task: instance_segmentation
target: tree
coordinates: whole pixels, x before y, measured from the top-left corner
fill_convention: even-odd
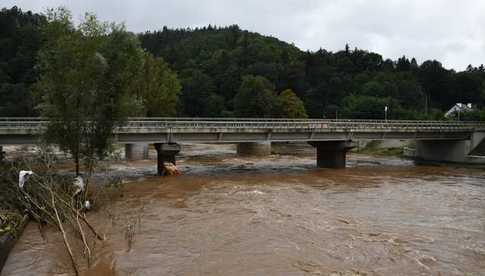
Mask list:
[[[482,106],[483,102],[482,90],[483,80],[480,72],[476,71],[466,71],[455,74],[456,94],[456,102],[466,103],[471,103],[474,105]]]
[[[362,95],[378,97],[383,97],[387,96],[385,92],[385,88],[383,84],[381,82],[375,81],[369,81],[362,86],[361,92],[360,94]]]
[[[275,94],[273,84],[263,77],[249,75],[244,77],[238,92],[235,97],[234,102],[234,110],[236,116],[245,117],[270,117],[275,116],[276,110],[276,105],[277,98]]]
[[[141,106],[144,102],[145,109],[137,115],[150,116],[173,116],[175,105],[178,116],[236,116],[236,95],[240,90],[244,75],[263,76],[269,83],[269,91],[282,91],[290,88],[304,102],[307,113],[310,117],[336,117],[337,113],[343,114],[344,99],[350,95],[391,99],[400,108],[393,108],[393,116],[403,116],[395,118],[434,118],[458,102],[472,102],[480,108],[485,106],[485,67],[469,65],[463,73],[444,68],[440,62],[433,60],[425,61],[420,67],[416,59],[403,56],[395,60],[385,59],[379,54],[346,46],[343,50],[335,52],[320,49],[314,52],[300,50],[293,45],[274,38],[243,30],[236,25],[227,27],[211,27],[172,29],[165,27],[159,31],[150,31],[137,35],[145,49],[155,57],[142,56],[142,67],[136,77],[118,79],[122,87],[129,87],[134,79],[141,78],[132,87],[136,93],[132,100],[133,104]],[[0,116],[38,116],[30,91],[31,85],[38,79],[37,54],[39,47],[63,35],[66,29],[58,28],[58,33],[51,33],[48,38],[40,29],[47,21],[45,16],[29,12],[23,12],[15,7],[0,10],[0,95]],[[282,116],[276,101],[261,110],[258,100],[275,100],[276,93],[259,92],[239,101],[246,101],[245,112],[239,113],[254,116]],[[125,32],[113,36],[99,29],[100,40],[117,37],[121,38],[131,36]],[[113,50],[97,51],[108,61],[108,53],[120,53],[118,48],[122,44],[112,44]],[[178,73],[182,89],[177,98],[177,88],[174,72]],[[71,26],[71,31],[84,32]],[[127,59],[120,55],[119,62]]]
[[[181,87],[180,83],[175,72],[171,70],[166,62],[161,58],[156,58],[152,55],[148,53],[144,53],[143,60],[143,67],[139,72],[137,88],[138,89],[137,93],[142,100],[144,109],[144,116],[152,117],[171,116],[175,116],[178,97]]]
[[[419,67],[418,78],[426,95],[428,109],[429,106],[435,107],[443,109],[448,109],[456,103],[456,100],[452,76],[452,72],[443,68],[441,63],[435,60],[430,61],[426,61]]]
[[[223,110],[224,106],[223,98],[215,94],[216,88],[212,79],[212,78],[198,70],[188,70],[182,73],[182,82],[183,88],[181,93],[180,112],[183,116],[197,117],[220,116],[220,112]]]
[[[408,58],[405,57],[407,56],[402,56],[404,57],[399,58],[396,64],[396,70],[399,71],[409,71],[411,68],[411,63]]]
[[[344,116],[348,118],[363,119],[384,119],[384,110],[385,106],[388,106],[392,112],[396,106],[394,106],[391,99],[389,98],[376,97],[370,96],[351,95],[343,99],[344,112]]]
[[[280,111],[282,117],[291,118],[308,118],[303,102],[291,89],[287,89],[282,92],[278,97],[278,102]]]
[[[44,38],[40,31],[41,27],[46,23],[45,17],[41,15],[28,12],[22,12],[17,6],[10,9],[5,9],[0,10],[0,109],[0,116],[34,116],[38,115],[34,109],[33,99],[30,90],[31,86],[35,81],[37,77],[35,66],[37,59],[38,50],[44,42]]]
[[[94,15],[86,14],[83,22],[76,29],[72,24],[70,12],[64,9],[60,8],[56,10],[49,10],[47,15],[49,23],[45,27],[44,32],[48,40],[46,44],[41,50],[39,56],[40,77],[35,87],[36,94],[40,102],[39,107],[42,115],[49,119],[45,136],[48,141],[59,145],[61,149],[68,152],[73,156],[76,167],[76,174],[79,174],[79,164],[81,159],[85,160],[89,174],[93,168],[96,156],[103,158],[109,150],[114,127],[122,123],[131,108],[129,102],[143,56],[136,37],[126,32],[122,25],[111,24],[99,22]]]

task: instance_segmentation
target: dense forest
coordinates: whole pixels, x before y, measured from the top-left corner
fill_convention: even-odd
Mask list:
[[[160,103],[159,110],[173,110],[169,112],[156,112],[157,106],[150,108],[155,111],[145,115],[170,114],[194,117],[220,116],[225,117],[294,117],[382,119],[384,115],[384,107],[388,106],[390,119],[443,119],[443,114],[456,103],[472,103],[476,111],[468,113],[463,119],[484,119],[480,111],[485,105],[485,69],[483,65],[477,67],[469,66],[465,71],[459,72],[445,68],[436,60],[419,61],[404,56],[395,61],[383,58],[380,54],[343,45],[344,50],[332,52],[321,49],[317,51],[303,51],[292,45],[274,38],[243,30],[236,25],[225,27],[208,26],[203,28],[189,29],[172,29],[165,27],[158,31],[150,31],[137,35],[139,45],[154,56],[164,60],[169,68],[175,72],[181,87],[176,99],[172,99],[166,106]],[[0,11],[0,116],[33,116],[38,114],[35,100],[31,95],[31,88],[38,78],[37,61],[39,49],[50,39],[42,30],[47,21],[45,16],[29,12],[22,12],[18,7]]]

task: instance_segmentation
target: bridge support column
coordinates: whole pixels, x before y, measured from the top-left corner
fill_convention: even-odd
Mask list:
[[[180,152],[181,148],[180,144],[174,143],[155,143],[154,145],[157,152],[157,174],[160,176],[166,175],[165,171],[164,162],[168,162],[172,163],[176,166],[176,160],[175,156]]]
[[[134,144],[125,144],[125,158],[128,160],[143,160],[148,159],[148,144],[145,144],[138,143]]]
[[[237,154],[241,156],[266,156],[271,154],[271,142],[242,142],[244,143],[239,143],[237,146]]]
[[[467,156],[469,152],[469,147],[470,142],[465,140],[423,140],[421,141],[416,141],[416,152],[415,154],[417,159],[428,161],[447,162],[465,162]]]
[[[324,168],[346,168],[346,155],[347,151],[353,148],[351,145],[350,141],[317,141],[315,142],[309,142],[312,146],[316,147],[317,155],[316,153],[317,161],[317,167]]]

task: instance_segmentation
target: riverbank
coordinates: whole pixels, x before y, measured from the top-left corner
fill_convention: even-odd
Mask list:
[[[357,141],[356,146],[353,151],[356,153],[374,156],[402,157],[406,157],[404,154],[405,148],[411,146],[409,145],[413,144],[408,141],[402,140],[372,140],[368,141]]]
[[[18,213],[10,211],[8,212],[4,211],[0,211],[0,269],[0,274],[10,253],[18,239],[22,234],[30,218],[26,215],[23,216]]]

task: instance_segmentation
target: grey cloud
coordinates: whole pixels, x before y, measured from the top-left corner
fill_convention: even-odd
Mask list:
[[[160,29],[165,25],[172,27],[195,27],[210,24],[222,26],[236,23],[245,29],[271,35],[294,44],[304,50],[323,48],[334,51],[342,49],[346,43],[359,48],[377,52],[388,58],[394,59],[403,55],[416,57],[421,62],[428,59],[436,59],[442,61],[445,66],[462,70],[469,64],[479,65],[485,62],[485,1],[479,0],[458,1],[452,0],[324,0],[257,0],[235,1],[211,0],[202,1],[192,0],[168,0],[164,1],[148,0],[129,1],[103,0],[86,0],[82,1],[66,0],[49,0],[45,1],[31,0],[16,1],[4,0],[2,4],[6,7],[16,5],[25,10],[43,11],[48,7],[65,6],[72,10],[75,19],[79,20],[86,11],[95,12],[102,20],[124,22],[130,30],[138,32]]]

